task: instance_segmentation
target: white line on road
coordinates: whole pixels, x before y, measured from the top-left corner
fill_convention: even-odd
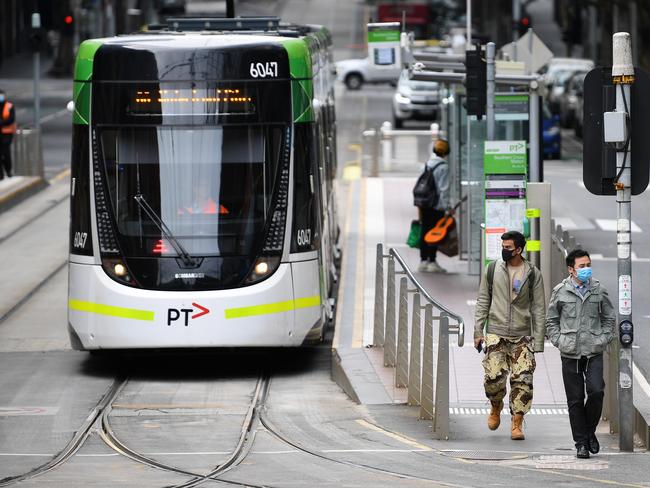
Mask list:
[[[596,224],[600,227],[600,229],[604,231],[615,232],[617,231],[617,226],[618,222],[617,219],[595,219]],[[643,232],[641,228],[633,221],[631,223],[631,232],[635,233],[639,233]]]

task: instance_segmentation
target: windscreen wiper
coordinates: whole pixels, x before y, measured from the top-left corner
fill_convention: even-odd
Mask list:
[[[164,222],[155,212],[150,206],[142,194],[136,194],[134,197],[135,201],[139,204],[151,220],[158,228],[164,236],[171,244],[178,256],[182,259],[184,264],[189,267],[196,266],[196,262],[177,240]]]

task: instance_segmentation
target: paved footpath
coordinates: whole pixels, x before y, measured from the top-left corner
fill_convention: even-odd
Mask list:
[[[592,486],[603,484],[618,486],[648,486],[645,465],[650,466],[650,454],[640,444],[637,453],[625,454],[618,451],[618,435],[609,434],[609,424],[603,420],[597,431],[601,444],[601,453],[588,460],[576,460],[562,380],[559,352],[547,342],[544,354],[536,354],[537,367],[535,372],[533,409],[525,418],[526,441],[510,440],[508,406],[504,408],[501,427],[493,432],[488,430],[486,421],[489,405],[483,390],[482,357],[472,346],[474,304],[478,287],[478,276],[468,276],[466,262],[442,255],[438,260],[448,274],[414,273],[433,297],[465,319],[465,347],[457,347],[457,336],[450,336],[450,440],[444,441],[427,439],[426,444],[448,455],[472,463],[485,463],[486,483],[492,472],[496,477],[503,466],[532,471],[557,472],[561,487],[570,479],[573,486]],[[379,425],[422,442],[423,422],[417,420],[418,408],[406,406],[406,388],[394,388],[394,368],[383,367],[383,349],[372,347],[376,243],[381,242],[387,248],[395,248],[414,271],[419,263],[419,251],[404,245],[411,221],[417,216],[411,203],[411,192],[414,176],[353,179],[340,192],[346,218],[343,266],[336,332],[333,345],[334,363],[333,375],[350,395],[365,406]],[[531,474],[530,486],[542,486],[541,479]],[[584,471],[592,471],[588,478],[583,477]]]

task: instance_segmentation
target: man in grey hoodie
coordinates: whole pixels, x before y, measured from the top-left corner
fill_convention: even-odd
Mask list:
[[[603,352],[613,339],[613,329],[615,322],[615,313],[605,288],[600,282],[592,277],[590,256],[587,251],[577,249],[570,252],[566,258],[569,276],[553,289],[547,313],[546,325],[548,337],[552,344],[560,350],[562,363],[562,372],[569,412],[570,422],[578,458],[589,458],[591,453],[596,454],[600,449],[595,433],[602,411],[605,384],[603,377]],[[585,402],[585,388],[587,397]]]

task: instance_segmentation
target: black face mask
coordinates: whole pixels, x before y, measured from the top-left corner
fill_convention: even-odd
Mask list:
[[[504,262],[507,262],[514,257],[515,250],[502,249],[502,258]]]

